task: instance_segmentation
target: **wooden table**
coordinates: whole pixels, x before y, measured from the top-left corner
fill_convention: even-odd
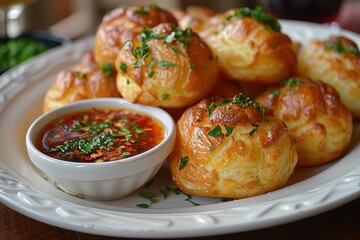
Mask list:
[[[310,240],[314,239],[319,240],[341,240],[360,239],[360,199],[356,200],[338,208],[316,216],[292,223],[270,228],[255,231],[217,236],[196,238],[196,239],[217,240],[222,240],[249,239],[253,240],[264,239],[275,239],[280,240],[285,239],[298,240]],[[0,203],[0,240],[44,239],[48,240],[78,240],[127,239],[129,238],[110,238],[71,231],[48,225],[34,220],[14,211]]]

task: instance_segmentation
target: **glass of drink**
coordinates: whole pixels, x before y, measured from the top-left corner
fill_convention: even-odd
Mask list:
[[[22,18],[22,14],[25,8],[25,6],[33,2],[35,0],[0,0],[0,38],[2,38],[15,37],[21,33],[23,29]]]
[[[269,11],[271,13],[275,16],[280,19],[290,19],[294,20],[307,21],[319,23],[329,23],[334,21],[338,13],[340,8],[343,1],[341,0],[263,0],[262,2]]]

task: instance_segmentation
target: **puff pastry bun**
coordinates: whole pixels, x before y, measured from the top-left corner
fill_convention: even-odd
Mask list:
[[[143,27],[154,27],[161,23],[168,22],[177,25],[177,21],[171,13],[155,5],[136,5],[138,6],[124,7],[120,7],[115,9],[103,17],[102,23],[98,27],[95,35],[94,52],[95,58],[98,63],[109,63],[114,64],[120,49],[126,41],[138,35]]]
[[[349,144],[351,138],[353,126],[351,113],[340,101],[339,96],[335,89],[329,85],[321,81],[316,82],[305,78],[290,78],[278,87],[269,89],[257,99],[261,103],[268,106],[274,113],[277,118],[285,122],[288,127],[290,135],[295,139],[299,158],[298,166],[313,166],[320,165],[335,159],[343,154]]]
[[[83,55],[83,56],[73,70],[66,70],[62,71],[58,74],[56,79],[46,93],[44,98],[43,107],[44,112],[54,109],[72,102],[90,98],[111,97],[120,97],[116,87],[116,75],[115,70],[109,65],[100,65],[96,63],[91,52]]]
[[[284,124],[273,116],[271,112],[258,105],[251,102],[244,95],[240,94],[232,99],[206,99],[187,109],[177,123],[177,132],[176,147],[167,159],[174,183],[187,194],[211,197],[244,198],[268,192],[284,186],[292,173],[297,162],[297,155],[295,145],[290,137]]]
[[[149,105],[170,108],[182,108],[193,104],[199,101],[210,93],[213,89],[218,77],[218,65],[208,45],[195,33],[188,29],[184,31],[167,22],[166,24],[161,24],[152,29],[144,29],[139,36],[134,38],[121,49],[116,61],[117,75],[117,86],[119,91],[124,98],[130,101]]]
[[[340,96],[341,100],[352,113],[355,118],[360,119],[360,53],[357,45],[348,38],[340,36],[331,36],[326,41],[318,40],[311,41],[302,48],[299,53],[297,69],[297,74],[317,80],[321,80],[331,85],[336,89]]]
[[[209,28],[200,33],[200,34],[219,58],[219,63],[222,73],[229,78],[243,82],[267,85],[273,84],[279,82],[281,78],[289,77],[292,73],[296,65],[297,58],[293,43],[289,37],[281,32],[278,24],[275,18],[271,18],[270,24],[259,21],[253,17],[254,11],[262,11],[258,8],[253,10],[246,8],[233,9],[209,19]]]

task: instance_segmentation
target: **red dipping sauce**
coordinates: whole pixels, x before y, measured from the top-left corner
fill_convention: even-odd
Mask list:
[[[107,162],[122,159],[142,153],[158,145],[164,138],[164,131],[162,126],[149,116],[125,109],[100,109],[95,108],[66,115],[52,122],[44,127],[37,139],[36,144],[37,149],[49,156],[66,161],[77,162]]]

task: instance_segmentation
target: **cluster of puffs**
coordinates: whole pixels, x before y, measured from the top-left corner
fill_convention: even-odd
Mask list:
[[[72,71],[62,71],[47,92],[44,101],[44,112],[71,102],[89,98],[106,97],[122,97],[132,102],[161,107],[169,111],[177,122],[177,144],[168,159],[168,163],[174,183],[187,194],[214,197],[243,198],[260,194],[283,187],[297,166],[316,166],[336,159],[345,153],[350,142],[353,126],[353,118],[360,118],[360,54],[356,45],[346,37],[334,36],[326,40],[316,40],[301,47],[282,32],[277,19],[265,13],[258,7],[253,9],[245,8],[232,9],[221,14],[202,7],[190,7],[185,11],[178,9],[168,11],[154,5],[117,8],[105,16],[96,33],[93,51],[84,55]]]

